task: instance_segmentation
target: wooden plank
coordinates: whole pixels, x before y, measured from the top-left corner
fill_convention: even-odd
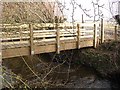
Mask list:
[[[25,36],[27,37],[21,37],[23,38],[17,37],[6,38],[2,37],[2,41],[14,40],[18,40],[22,39],[20,40],[25,39],[29,39],[31,37],[27,36],[29,37]]]
[[[23,47],[21,48],[15,48],[2,50],[2,59],[6,58],[10,58],[14,57],[23,56],[30,55],[30,51],[29,53],[30,49],[29,47]]]
[[[29,41],[19,41],[15,42],[3,42],[2,45],[2,49],[3,49],[6,50],[4,49],[14,48],[23,47],[30,46],[30,45]]]
[[[15,29],[19,28],[17,29],[22,28],[29,28],[29,24],[13,24],[15,25],[11,24],[3,24],[1,28],[12,29],[17,28]]]
[[[29,28],[29,25],[27,24],[18,24],[14,25],[10,24],[2,24],[2,28],[21,28],[19,27],[24,28]],[[35,28],[41,28],[54,27],[55,25],[55,23],[34,23],[33,26]],[[58,27],[71,27],[74,25],[72,23],[67,22],[65,23],[59,23]],[[84,27],[89,26],[91,27],[92,25],[92,28],[95,23],[78,23],[81,24],[81,28],[83,25]],[[74,24],[76,27],[78,22],[75,22]],[[97,23],[96,22],[96,24],[97,24]]]
[[[77,35],[77,46],[79,50],[80,48],[80,26],[81,25],[77,24],[77,30],[78,28]]]
[[[96,48],[97,42],[97,27],[95,23],[94,26],[94,33],[93,38],[94,36],[93,40],[93,44],[94,48]]]

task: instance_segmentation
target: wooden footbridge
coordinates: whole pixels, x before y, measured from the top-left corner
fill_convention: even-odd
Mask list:
[[[3,24],[1,25],[2,31],[2,58],[9,58],[21,56],[38,54],[43,53],[55,52],[59,54],[61,52],[59,51],[74,49],[78,49],[86,47],[92,47],[96,48],[97,44],[99,44],[99,41],[103,42],[104,40],[104,32],[103,23],[52,23],[43,23],[37,24],[33,23],[35,24],[18,24],[14,25],[8,24]]]

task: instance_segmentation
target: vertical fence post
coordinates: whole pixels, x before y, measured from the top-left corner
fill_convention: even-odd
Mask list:
[[[93,44],[94,48],[96,48],[97,42],[97,27],[95,23],[94,26],[94,33],[93,40]]]
[[[82,13],[82,25],[84,22],[84,17]],[[82,30],[84,27],[85,26],[82,26]]]
[[[101,20],[101,43],[105,42],[104,41],[104,22],[102,18]]]
[[[59,17],[55,16],[55,23],[56,35],[56,41],[57,47],[56,45],[57,53],[58,55],[60,52],[60,30],[58,28],[58,18]]]
[[[115,41],[117,41],[117,25],[115,25],[115,32],[114,37],[115,35]]]
[[[33,25],[31,24],[29,24],[30,34],[30,55],[33,55],[34,54],[34,50],[33,41]]]
[[[80,24],[77,24],[77,48],[80,49]]]

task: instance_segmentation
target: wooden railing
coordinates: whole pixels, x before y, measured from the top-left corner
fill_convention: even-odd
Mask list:
[[[36,54],[40,51],[40,53],[49,52],[53,52],[52,48],[50,50],[47,49],[47,50],[45,49],[43,51],[37,50],[34,48],[37,48],[37,46],[42,46],[46,45],[46,47],[45,48],[47,48],[47,46],[48,44],[48,48],[49,48],[53,46],[49,46],[52,45],[56,46],[53,48],[54,50],[56,48],[56,52],[59,54],[61,50],[64,50],[77,48],[79,49],[83,47],[95,46],[94,47],[95,49],[98,42],[99,38],[100,39],[102,43],[104,40],[104,36],[103,31],[104,33],[103,25],[101,25],[101,29],[99,25],[100,24],[95,23],[85,24],[87,23],[81,24],[83,23],[58,23],[60,24],[56,23],[53,24],[49,23],[45,24],[41,23],[43,24],[36,24],[12,25],[7,25],[3,24],[2,27],[2,41],[3,49],[2,47],[3,54],[3,58],[6,58],[20,56],[18,55],[12,56],[12,54],[11,54],[7,56],[7,54],[9,54],[7,50],[10,50],[15,48],[19,49],[17,48],[29,47],[29,54],[31,55]],[[63,43],[67,43],[64,45],[68,45],[71,40],[71,44],[69,44],[74,46],[72,47],[71,45],[69,49],[69,46],[64,49],[63,49]],[[93,41],[93,44],[85,43],[84,44],[85,40],[89,40],[89,39]],[[25,53],[20,55],[28,55],[23,51]],[[72,45],[76,43],[76,46]],[[83,45],[80,44],[83,43]],[[28,54],[28,51],[26,51],[27,52]],[[85,28],[82,28],[83,27]]]
[[[111,26],[113,27],[109,27],[109,30],[108,28],[106,29],[105,30],[104,34],[105,40],[113,40],[117,41],[120,40],[120,26],[116,25]]]

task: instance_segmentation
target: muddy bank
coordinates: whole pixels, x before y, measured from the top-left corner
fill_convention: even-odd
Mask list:
[[[67,56],[64,52],[64,57],[60,55],[62,58],[60,59],[59,55],[57,55],[51,59],[52,54],[44,54],[38,55],[31,57],[21,57],[17,58],[5,59],[3,62],[3,69],[4,67],[3,74],[4,78],[8,81],[6,82],[5,80],[4,87],[8,86],[6,87],[27,88],[44,88],[42,87],[51,88],[111,88],[111,82],[107,81],[109,80],[99,78],[99,76],[97,76],[95,71],[91,68],[88,68],[79,64],[77,64],[73,63],[72,56],[74,59],[73,55],[69,56],[72,58],[69,60],[68,59],[68,54]],[[29,66],[29,67],[24,63],[26,62]],[[65,57],[66,55],[66,59]],[[63,62],[62,60],[63,59]]]
[[[108,41],[110,42],[106,42],[101,45],[96,49],[85,49],[80,51],[78,55],[79,55],[80,60],[78,61],[77,62],[82,64],[88,67],[94,68],[101,76],[110,80],[113,82],[118,84],[119,87],[120,83],[120,78],[119,80],[120,76],[120,42],[118,41]]]
[[[80,59],[80,63],[81,63],[88,66],[92,67],[102,74],[102,75],[106,75],[105,76],[112,73],[116,72],[120,72],[120,42],[110,41],[108,42],[107,42],[101,45],[96,49],[85,49],[80,51],[78,55],[79,55]]]

